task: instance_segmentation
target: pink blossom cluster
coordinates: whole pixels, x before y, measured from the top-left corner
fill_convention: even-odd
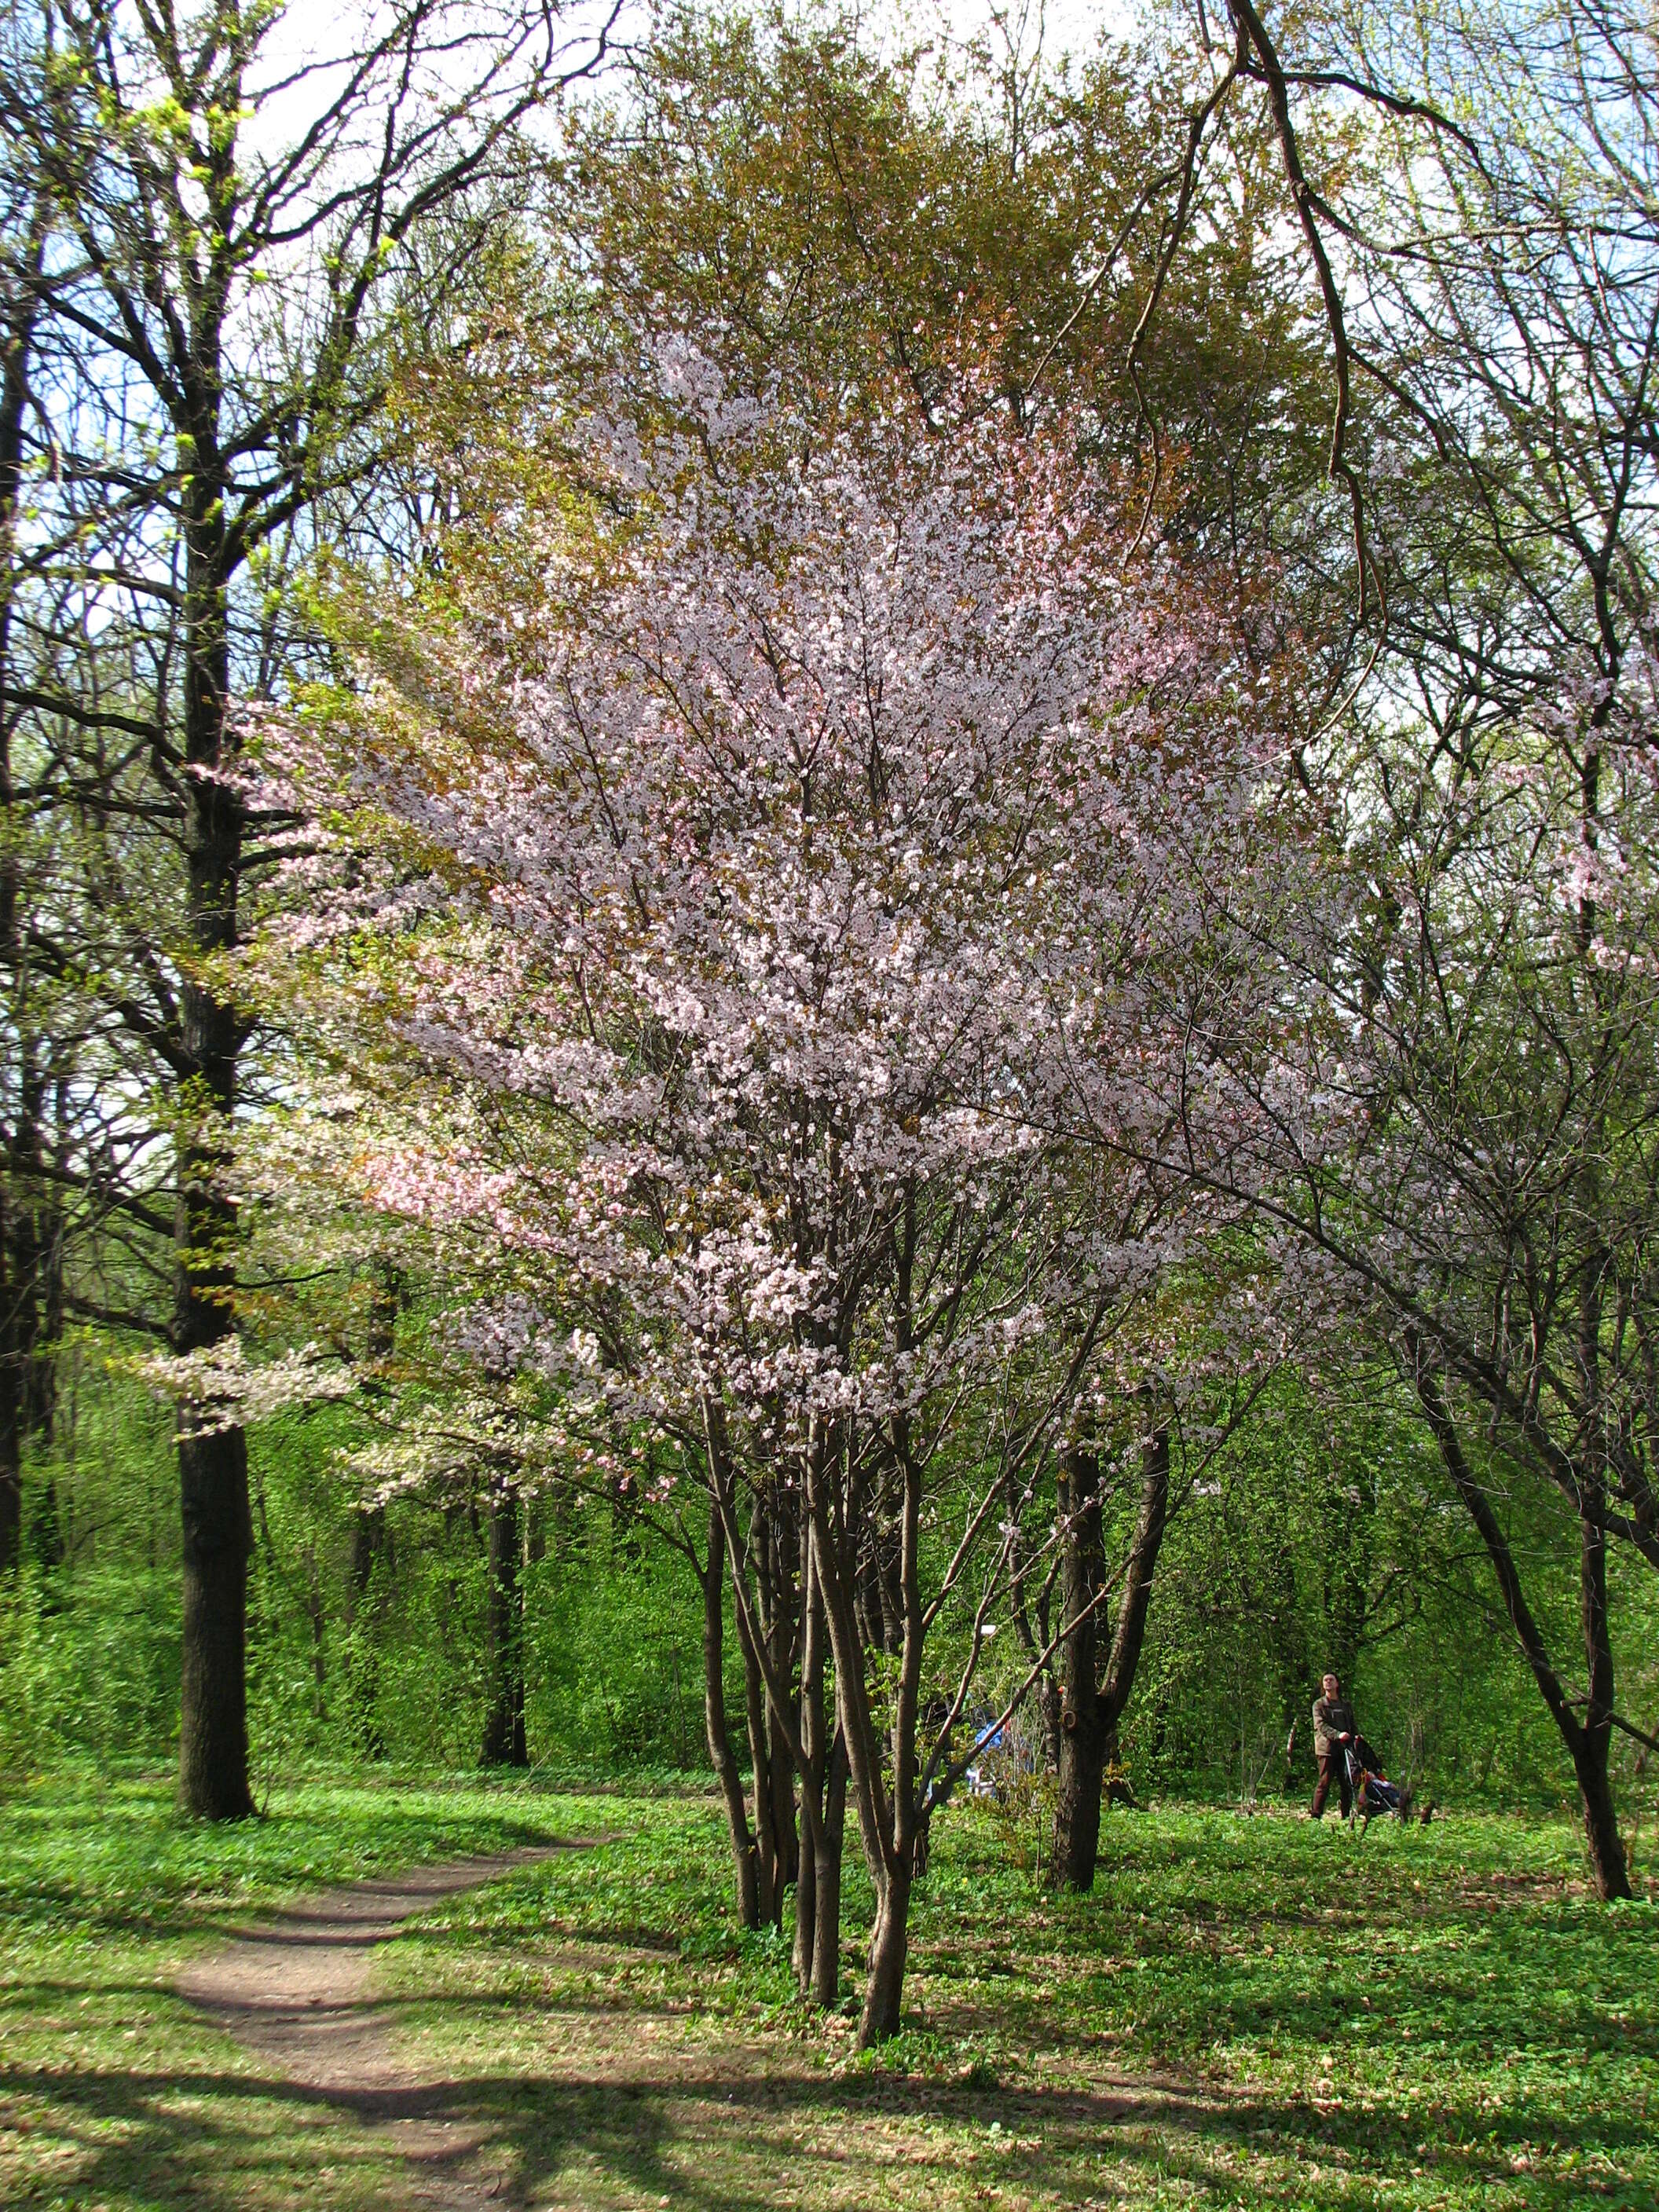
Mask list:
[[[690,1437],[711,1395],[761,1455],[797,1451],[815,1417],[875,1425],[994,1397],[1013,1370],[1073,1363],[1073,1398],[1106,1373],[1086,1344],[1193,1250],[1200,1210],[1166,1158],[1175,1115],[1222,1144],[1234,1102],[1192,1061],[1191,954],[1213,928],[1211,882],[1255,866],[1261,794],[1282,753],[1272,659],[1254,650],[1249,601],[1154,544],[1129,560],[1139,520],[1079,452],[1079,424],[1022,431],[993,407],[930,430],[896,405],[817,434],[773,400],[732,393],[715,362],[682,342],[655,350],[653,405],[602,404],[581,425],[588,496],[523,519],[542,580],[526,605],[459,593],[369,666],[350,713],[291,731],[280,770],[310,790],[318,830],[295,940],[345,982],[360,1034],[378,1029],[406,1087],[364,1121],[356,1188],[373,1205],[493,1254],[501,1313],[540,1312],[532,1359],[594,1423],[655,1423]]]

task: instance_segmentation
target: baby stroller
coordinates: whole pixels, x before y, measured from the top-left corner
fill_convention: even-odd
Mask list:
[[[1410,1817],[1413,1795],[1411,1784],[1395,1784],[1382,1773],[1381,1759],[1363,1736],[1357,1735],[1344,1747],[1351,1805],[1350,1820],[1358,1825],[1362,1834],[1372,1818],[1392,1817],[1403,1821]]]

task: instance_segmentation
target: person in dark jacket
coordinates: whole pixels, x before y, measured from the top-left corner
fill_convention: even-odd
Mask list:
[[[1342,1814],[1346,1818],[1351,1811],[1351,1792],[1345,1753],[1358,1732],[1352,1706],[1342,1697],[1339,1679],[1329,1672],[1323,1676],[1322,1694],[1312,1707],[1318,1777],[1311,1808],[1311,1818],[1321,1820],[1332,1781],[1337,1783]]]

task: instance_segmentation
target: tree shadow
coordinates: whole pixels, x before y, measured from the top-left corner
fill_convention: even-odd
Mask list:
[[[1537,2116],[1506,2112],[1477,2141],[1458,2140],[1449,2113],[1325,2113],[1293,2098],[1209,2093],[1148,2077],[1089,2088],[980,2089],[926,2081],[753,2069],[752,2054],[737,2051],[729,2062],[685,2063],[661,2080],[622,2079],[603,2067],[558,2075],[487,2072],[396,2087],[322,2089],[256,2070],[0,2069],[0,2094],[49,2108],[52,2127],[76,2146],[76,2196],[241,2212],[254,2194],[329,2201],[321,2169],[396,2201],[396,2162],[410,2157],[431,2181],[472,2170],[503,2204],[537,2205],[562,2191],[599,2203],[631,2194],[700,2212],[767,2212],[781,2203],[901,2203],[907,2174],[930,2202],[946,2177],[995,2185],[1010,2203],[1027,2193],[1079,2200],[1104,2164],[1148,2194],[1176,2179],[1196,2206],[1237,2202],[1243,2160],[1295,2172],[1297,2202],[1332,2211],[1423,2171],[1475,2203],[1516,2179],[1511,2156],[1537,2137]],[[1575,2128],[1554,2113],[1550,2166],[1526,2174],[1528,2202],[1541,2209],[1584,2204],[1584,2157],[1599,2154],[1620,2172],[1651,2142],[1641,2114]],[[908,2123],[927,2158],[924,2174],[914,2148],[896,2166],[883,2164],[884,2129]]]

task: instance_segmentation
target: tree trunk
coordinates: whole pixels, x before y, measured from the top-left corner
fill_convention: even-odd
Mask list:
[[[1606,1534],[1601,1525],[1586,1517],[1581,1521],[1580,1593],[1582,1631],[1586,1653],[1589,1692],[1584,1720],[1570,1747],[1580,1792],[1582,1814],[1596,1891],[1602,1899],[1627,1899],[1632,1895],[1626,1852],[1618,1829],[1608,1771],[1614,1700],[1614,1674],[1606,1583]],[[1605,1503],[1605,1493],[1598,1488],[1589,1496],[1592,1510]]]
[[[814,1917],[810,1995],[814,2004],[829,2010],[838,2004],[842,1888],[848,1766],[843,1737],[837,1728],[830,1747],[820,1831],[814,1843]]]
[[[1099,1595],[1105,1572],[1097,1458],[1081,1451],[1068,1455],[1061,1473],[1060,1507],[1063,1523],[1061,1598],[1064,1620],[1073,1625],[1062,1644],[1062,1701],[1059,1792],[1051,1874],[1054,1883],[1086,1893],[1097,1870],[1102,1796],[1109,1769],[1116,1762],[1121,1722],[1131,1693],[1142,1649],[1152,1585],[1168,1516],[1170,1438],[1161,1426],[1142,1443],[1142,1493],[1103,1680],[1097,1683],[1099,1610],[1079,1618]],[[1111,1794],[1127,1799],[1129,1792],[1114,1780]]]
[[[1063,1532],[1060,1601],[1067,1630],[1061,1645],[1061,1732],[1051,1878],[1055,1884],[1085,1893],[1092,1885],[1097,1863],[1104,1749],[1103,1718],[1097,1681],[1097,1620],[1094,1602],[1105,1577],[1097,1455],[1091,1451],[1075,1450],[1066,1454],[1060,1470],[1059,1506]]]
[[[825,1700],[826,1620],[811,1555],[811,1522],[803,1515],[801,1583],[804,1610],[800,1691],[800,1741],[806,1759],[799,1778],[806,1836],[802,1840],[796,1893],[793,1962],[800,1991],[812,2003],[830,2009],[838,2002],[842,1871],[846,1797],[847,1766],[842,1735],[837,1727],[830,1740]]]
[[[718,1505],[711,1500],[707,1563],[700,1571],[703,1597],[703,1643],[705,1725],[708,1748],[724,1801],[733,1862],[738,1914],[742,1926],[754,1930],[761,1923],[756,1846],[748,1819],[740,1771],[731,1744],[725,1697],[723,1643],[723,1616],[726,1550],[724,1526]]]
[[[1551,1662],[1544,1638],[1525,1597],[1513,1553],[1489,1499],[1468,1466],[1435,1373],[1425,1365],[1419,1346],[1410,1341],[1417,1395],[1453,1483],[1486,1548],[1512,1628],[1574,1766],[1592,1873],[1598,1895],[1606,1901],[1632,1895],[1625,1852],[1618,1831],[1607,1769],[1613,1705],[1613,1667],[1607,1611],[1605,1533],[1588,1518],[1581,1519],[1580,1576],[1582,1620],[1589,1674],[1586,1721],[1581,1725]]]
[[[30,358],[39,309],[35,283],[42,266],[47,225],[44,196],[32,209],[26,244],[16,264],[17,281],[7,292],[0,371],[0,686],[9,690],[15,557],[22,481],[23,433],[29,403]],[[18,1261],[19,1215],[10,1182],[12,1153],[18,1132],[0,1128],[0,1575],[16,1570],[21,1553],[21,1449],[27,1402],[26,1360],[21,1322],[33,1288]],[[3,963],[10,1048],[17,1048],[27,1027],[22,1001],[25,988],[11,742],[16,716],[9,697],[0,698],[0,962]]]
[[[224,775],[233,749],[228,739],[229,660],[225,552],[228,487],[218,448],[218,360],[204,338],[198,411],[179,444],[185,459],[184,838],[188,927],[194,953],[210,962],[235,946],[243,821],[241,797]],[[230,1425],[209,1435],[180,1434],[179,1456],[185,1536],[185,1593],[181,1675],[180,1798],[185,1809],[210,1817],[234,1817],[251,1809],[246,1767],[246,1571],[250,1551],[246,1437]],[[237,1012],[202,973],[191,973],[180,983],[181,1044],[192,1075],[185,1090],[185,1130],[179,1142],[173,1346],[179,1354],[211,1348],[233,1333],[236,1212],[224,1188],[241,1035]]]
[[[813,1988],[813,1965],[817,1924],[817,1879],[819,1856],[810,1841],[811,1824],[806,1800],[816,1793],[822,1809],[826,1743],[823,1612],[812,1571],[810,1516],[802,1514],[800,1534],[800,1582],[803,1608],[799,1733],[805,1763],[799,1781],[810,1839],[800,1855],[796,1889],[792,1964],[801,1994],[810,1996]]]
[[[775,1491],[768,1500],[757,1532],[757,1564],[762,1632],[767,1638],[770,1681],[792,1684],[800,1651],[805,1588],[798,1571],[802,1548],[799,1517],[786,1493]],[[784,1891],[799,1881],[801,1856],[795,1798],[798,1778],[791,1743],[792,1732],[799,1737],[799,1706],[787,1717],[777,1711],[767,1695],[770,1824],[776,1863],[775,1883],[780,1919]]]
[[[1115,1630],[1100,1697],[1103,1765],[1108,1772],[1117,1765],[1121,1721],[1132,1692],[1143,1646],[1151,1595],[1168,1517],[1170,1454],[1168,1430],[1161,1426],[1141,1443],[1142,1486],[1137,1523],[1126,1569]],[[1113,1802],[1129,1801],[1127,1784],[1112,1775],[1107,1785]]]
[[[522,1597],[519,1493],[510,1484],[492,1492],[489,1510],[486,1636],[487,1701],[481,1757],[485,1765],[523,1767],[528,1764],[526,1736]]]
[[[774,1800],[769,1751],[769,1713],[763,1674],[741,1605],[737,1614],[744,1672],[745,1713],[750,1764],[750,1823],[755,1843],[757,1903],[762,1922],[775,1927],[781,1924],[782,1893],[778,1843],[774,1826]],[[734,1576],[743,1571],[734,1557],[732,1569]]]
[[[879,1893],[870,1945],[868,1977],[858,2038],[860,2048],[868,2048],[896,2034],[902,2025],[901,2008],[904,1973],[908,1954],[908,1923],[911,1878],[908,1867],[892,1866]]]
[[[245,1437],[239,1427],[179,1439],[183,1582],[180,1705],[179,1799],[184,1811],[216,1820],[244,1818],[254,1809],[249,1784],[245,1668],[247,1570],[252,1540]]]
[[[859,2035],[860,2048],[893,2032],[897,2023],[906,1945],[910,1869],[902,1868],[902,1889],[895,1893],[893,1816],[883,1777],[879,1739],[870,1707],[858,1615],[855,1560],[838,1559],[828,1491],[826,1454],[823,1463],[812,1463],[809,1492],[816,1585],[821,1593],[835,1670],[836,1711],[846,1765],[846,1788],[851,1790],[865,1856],[878,1901],[877,1927],[872,1943],[870,1975]],[[859,1532],[852,1531],[848,1547],[857,1544]],[[815,1974],[821,1956],[815,1948]]]

